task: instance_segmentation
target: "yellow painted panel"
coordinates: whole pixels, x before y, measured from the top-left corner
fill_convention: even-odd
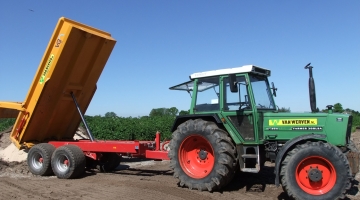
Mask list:
[[[30,143],[45,142],[49,140],[56,140],[69,139],[73,137],[81,119],[71,98],[70,92],[74,93],[81,109],[84,114],[96,90],[96,84],[116,43],[109,33],[97,29],[65,18],[60,18],[56,26],[47,48],[41,61],[25,100],[22,105],[23,111],[19,114],[10,137],[14,144],[19,148],[26,143]]]

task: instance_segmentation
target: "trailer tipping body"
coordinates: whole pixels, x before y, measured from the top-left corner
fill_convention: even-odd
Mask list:
[[[0,117],[5,118],[18,116],[11,134],[11,140],[19,149],[23,147],[28,148],[39,142],[45,142],[51,140],[61,140],[73,138],[81,120],[73,103],[70,93],[71,91],[75,95],[79,104],[81,110],[84,114],[96,90],[96,84],[114,47],[116,40],[112,38],[110,34],[100,30],[74,21],[63,17],[58,22],[36,73],[24,102],[0,102]]]

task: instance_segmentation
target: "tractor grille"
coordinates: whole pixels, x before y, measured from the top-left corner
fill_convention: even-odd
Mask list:
[[[348,121],[346,135],[346,141],[348,145],[350,142],[351,133],[352,125],[353,116],[351,115],[350,114]]]

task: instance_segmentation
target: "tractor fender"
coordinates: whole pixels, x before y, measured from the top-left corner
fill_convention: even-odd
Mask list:
[[[190,119],[196,119],[200,118],[206,121],[212,121],[218,124],[222,124],[222,122],[218,115],[216,114],[191,114],[189,115],[183,115],[177,116],[171,129],[171,132],[174,132],[180,124],[181,124],[186,121]]]
[[[303,141],[305,141],[311,139],[320,140],[324,140],[326,137],[326,135],[322,134],[315,134],[311,133],[313,134],[302,135],[294,138],[286,142],[279,152],[276,157],[275,163],[275,167],[274,171],[275,175],[275,184],[278,188],[280,184],[279,175],[282,159],[283,161],[284,157],[289,150],[295,145]]]

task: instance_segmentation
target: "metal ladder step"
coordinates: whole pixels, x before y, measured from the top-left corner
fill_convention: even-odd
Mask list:
[[[242,158],[250,158],[257,159],[258,157],[258,155],[256,154],[244,154],[243,153]]]
[[[259,146],[242,146],[242,148],[240,147],[241,152],[242,154],[241,156],[242,160],[240,163],[240,169],[242,172],[257,173],[260,171],[260,165]],[[248,166],[248,168],[246,163],[253,161],[254,161],[255,158],[256,162],[255,166]],[[254,153],[246,154],[248,148],[250,148],[254,149],[255,152]]]

